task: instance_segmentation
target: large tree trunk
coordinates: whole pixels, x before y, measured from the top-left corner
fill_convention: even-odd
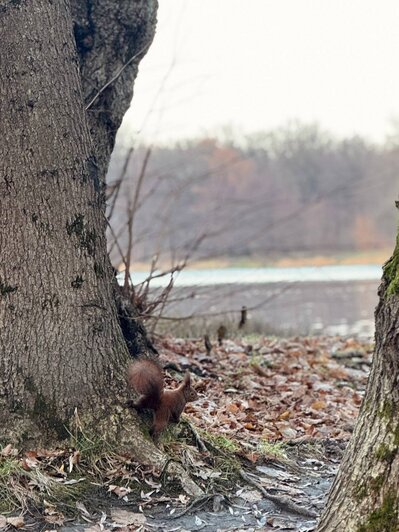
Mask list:
[[[136,419],[121,406],[126,399],[126,368],[129,357],[118,321],[112,288],[112,273],[106,253],[104,199],[104,172],[113,143],[113,135],[108,139],[107,150],[98,163],[96,155],[105,148],[95,144],[104,128],[101,120],[87,119],[69,1],[15,0],[0,4],[1,43],[0,125],[0,180],[1,202],[0,249],[0,439],[34,439],[35,443],[61,440],[66,437],[73,421],[78,417],[85,430],[99,431],[105,437],[117,438],[118,443],[135,439],[137,454],[158,456],[134,425]],[[122,112],[114,113],[113,124],[119,124]],[[131,89],[124,92],[126,108]]]
[[[318,528],[319,532],[336,531],[355,532],[393,532],[399,530],[399,331],[399,236],[393,256],[385,265],[382,283],[379,290],[380,301],[376,311],[376,343],[373,363],[366,392],[353,435],[330,493],[327,505]]]

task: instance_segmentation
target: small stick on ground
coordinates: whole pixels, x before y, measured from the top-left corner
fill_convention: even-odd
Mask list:
[[[175,519],[181,517],[187,513],[195,507],[196,507],[198,511],[200,509],[213,499],[217,497],[223,499],[221,500],[225,500],[224,496],[220,494],[207,494],[194,498],[188,506],[181,512],[170,516],[170,519]]]
[[[204,452],[208,452],[208,449],[206,445],[200,436],[197,431],[191,423],[185,419],[184,421],[192,433],[200,450]]]
[[[273,502],[277,506],[281,509],[293,513],[307,517],[317,518],[318,514],[311,510],[302,507],[291,501],[287,497],[281,496],[273,495],[267,492],[267,490],[259,483],[242,470],[239,471],[240,475],[243,480],[252,485],[260,491],[264,497]]]
[[[204,343],[207,355],[207,356],[211,356],[210,355],[212,351],[212,347],[213,347],[208,334],[205,334],[204,337]]]

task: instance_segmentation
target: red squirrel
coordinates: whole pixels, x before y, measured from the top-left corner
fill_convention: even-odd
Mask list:
[[[127,405],[134,408],[139,412],[144,409],[150,409],[154,411],[153,425],[150,430],[151,435],[155,440],[165,428],[169,422],[178,422],[181,414],[187,402],[195,401],[198,397],[197,393],[191,384],[190,373],[187,371],[182,382],[176,389],[170,390],[164,390],[164,379],[162,369],[155,361],[147,359],[142,359],[130,365],[128,375],[128,381],[130,385],[140,396],[137,401],[128,401]]]

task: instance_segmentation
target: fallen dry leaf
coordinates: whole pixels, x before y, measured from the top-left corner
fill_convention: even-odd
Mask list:
[[[74,465],[78,464],[80,460],[80,451],[76,450],[73,454],[69,456],[69,473],[71,473],[73,469]]]
[[[108,489],[108,492],[111,492],[118,496],[119,498],[123,498],[124,497],[132,491],[130,488],[121,487],[116,485],[110,485]]]
[[[372,345],[353,339],[320,336],[289,339],[260,337],[254,344],[249,355],[245,339],[226,340],[221,347],[214,342],[212,358],[205,356],[203,341],[165,337],[160,340],[160,346],[167,360],[179,366],[199,368],[201,377],[194,378],[204,391],[199,400],[189,405],[186,411],[191,420],[197,427],[216,435],[225,437],[244,447],[250,442],[255,445],[263,440],[289,440],[307,437],[318,438],[349,438],[364,394],[372,352]],[[351,353],[355,353],[360,364],[357,369],[345,365],[343,360],[347,360]],[[340,352],[348,354],[345,359],[333,356]]]
[[[116,525],[123,526],[133,526],[137,527],[145,525],[147,520],[144,514],[140,513],[129,512],[129,511],[122,509],[111,509],[111,517],[113,521]]]
[[[25,523],[24,517],[23,516],[20,516],[16,517],[8,517],[7,519],[7,523],[15,528],[20,528],[24,527]]]
[[[15,456],[18,454],[18,450],[14,448],[13,448],[11,444],[7,444],[0,452],[0,455],[4,457]]]
[[[327,406],[326,402],[321,400],[317,400],[319,401],[316,401],[311,404],[311,408],[315,410],[324,410]]]

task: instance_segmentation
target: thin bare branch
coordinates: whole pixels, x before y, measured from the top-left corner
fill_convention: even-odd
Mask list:
[[[142,185],[146,174],[146,170],[151,153],[151,147],[148,147],[144,157],[141,169],[136,186],[132,205],[128,208],[128,247],[126,259],[126,265],[124,281],[124,289],[128,290],[129,285],[130,273],[131,258],[133,242],[133,231],[134,221],[136,213],[136,209],[141,190]]]
[[[140,50],[129,59],[119,70],[96,94],[92,99],[87,105],[85,109],[87,112],[99,97],[110,85],[116,81],[127,67],[136,59],[141,55],[145,53],[149,47],[152,41],[150,41]]]

